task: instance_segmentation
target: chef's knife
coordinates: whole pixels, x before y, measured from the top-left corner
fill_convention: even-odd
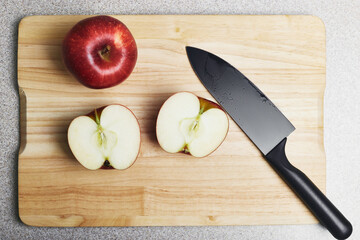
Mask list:
[[[306,175],[290,163],[285,154],[285,146],[288,135],[292,133],[295,129],[291,123],[270,100],[266,97],[264,93],[259,89],[246,77],[242,73],[225,61],[215,55],[203,50],[192,47],[186,47],[187,54],[192,67],[197,76],[210,93],[258,148],[262,153],[264,157],[274,169],[292,189],[308,207],[317,218],[331,233],[335,238],[344,239],[350,236],[352,232],[352,225]]]

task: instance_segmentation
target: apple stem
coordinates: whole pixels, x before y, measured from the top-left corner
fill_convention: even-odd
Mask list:
[[[202,107],[201,108],[199,112],[199,114],[200,116],[203,112],[204,114],[205,107],[204,106]]]
[[[98,134],[99,140],[98,138],[99,144],[100,146],[105,143],[106,139],[105,135],[103,131],[103,129],[100,125],[100,122],[98,114],[96,108],[94,112],[95,114],[95,121],[98,126],[98,131],[97,129],[99,136]]]
[[[95,121],[97,125],[100,125],[100,122],[98,114],[96,108],[94,112],[95,112]]]
[[[98,53],[102,59],[108,62],[110,61],[110,51],[111,47],[110,45],[106,45],[103,49],[99,50]]]

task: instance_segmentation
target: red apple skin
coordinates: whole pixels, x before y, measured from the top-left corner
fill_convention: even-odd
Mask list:
[[[183,92],[178,92],[170,96],[168,99],[173,96],[179,93],[186,92],[190,93],[196,96],[199,100],[200,104],[200,109],[201,107],[203,112],[204,112],[212,108],[217,108],[225,112],[221,106],[216,103],[204,98],[200,97],[195,94],[191,92],[185,91],[181,91]],[[229,125],[227,131],[227,132],[223,139],[217,148],[216,148],[211,152],[207,155],[200,158],[203,158],[208,156],[214,152],[219,148],[226,138],[229,130]],[[184,148],[184,150],[177,152],[179,153],[183,153],[192,156],[190,152],[187,151],[187,144]],[[165,99],[165,101],[161,107],[160,108],[159,113],[161,109],[166,101]],[[227,114],[226,113],[226,118],[227,117],[229,121],[229,118]],[[157,139],[157,140],[160,146],[160,144],[158,138]],[[157,129],[157,124],[156,127]]]
[[[100,89],[114,86],[124,81],[131,73],[136,65],[137,57],[137,46],[134,38],[128,28],[121,21],[109,16],[95,16],[83,20],[79,22],[68,32],[63,41],[62,50],[63,62],[70,73],[81,83],[89,88]]]
[[[96,115],[97,114],[99,119],[100,119],[102,112],[108,105],[100,107],[96,109],[95,109],[87,114],[85,115],[96,121]],[[119,105],[128,109],[134,116],[137,121],[138,125],[139,125],[140,133],[140,143],[137,157],[136,158],[138,157],[140,153],[141,143],[141,130],[139,122],[137,118],[133,112],[127,107],[123,105],[119,104],[110,104],[113,105]],[[107,169],[105,170],[111,169],[115,169],[110,164],[110,162],[107,166],[106,161],[108,160],[106,160],[100,169]],[[136,160],[127,168],[121,170],[125,170],[131,167],[136,161]],[[96,112],[96,114],[94,113]]]

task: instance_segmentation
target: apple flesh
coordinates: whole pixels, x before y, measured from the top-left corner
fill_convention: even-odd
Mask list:
[[[135,40],[128,28],[121,21],[109,16],[98,16],[85,19],[79,22],[68,32],[63,41],[62,54],[64,63],[69,72],[80,82],[87,87],[97,89],[112,87],[124,81],[131,73],[135,66],[137,58],[137,48]]]
[[[208,155],[217,149],[221,145],[227,134],[229,126],[229,121],[227,115],[218,104],[197,96],[188,92],[181,92],[173,95],[165,101],[158,114],[156,126],[156,133],[159,144],[164,150],[170,153],[184,152],[196,157],[203,157]]]
[[[140,148],[140,129],[139,124],[134,114],[127,107],[120,105],[110,105],[105,107],[99,108],[85,116],[79,116],[72,121],[68,129],[68,142],[71,150],[77,160],[86,168],[93,170],[101,168],[106,168],[125,169],[131,166],[135,161],[138,155]]]

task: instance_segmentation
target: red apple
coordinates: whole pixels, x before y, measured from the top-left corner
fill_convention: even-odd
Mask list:
[[[99,108],[85,116],[80,116],[74,119],[71,123],[68,130],[68,142],[71,150],[77,160],[85,167],[92,170],[101,168],[110,169],[125,169],[131,166],[135,161],[138,155],[140,148],[140,129],[139,124],[135,116],[129,108],[116,104]]]
[[[100,89],[114,86],[124,81],[131,73],[135,66],[137,58],[137,48],[135,40],[128,28],[120,21],[110,16],[97,16],[85,19],[77,23],[67,34],[63,42],[63,46],[62,50],[64,63],[69,72],[81,83],[90,88]]]
[[[229,126],[229,121],[227,115],[219,105],[206,99],[197,96],[189,92],[181,92],[173,95],[166,100],[159,112],[156,125],[156,133],[159,144],[164,150],[170,153],[175,153],[179,152],[188,153],[196,157],[203,157],[208,155],[217,149],[221,144],[227,135]]]

